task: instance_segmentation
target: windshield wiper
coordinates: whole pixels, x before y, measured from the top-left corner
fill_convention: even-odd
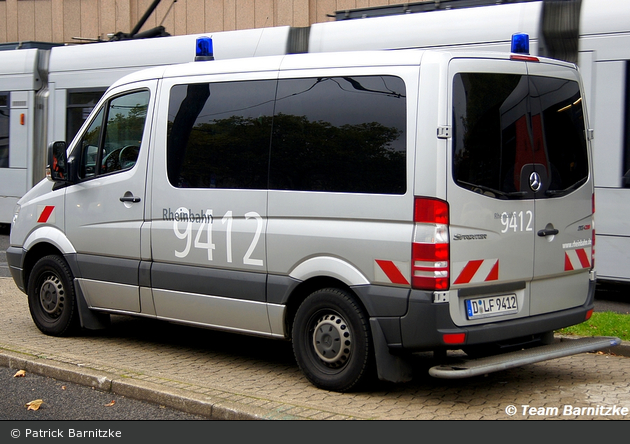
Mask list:
[[[548,196],[552,196],[564,195],[578,188],[585,183],[588,179],[588,177],[586,177],[581,179],[569,187],[565,189],[561,190],[548,190],[544,193]]]
[[[491,192],[501,197],[507,198],[514,197],[523,197],[527,195],[527,192],[523,191],[507,192],[502,191],[483,185],[475,184],[466,182],[461,180],[457,180],[458,185],[459,184],[465,185],[471,188],[471,191],[480,192],[475,189]]]

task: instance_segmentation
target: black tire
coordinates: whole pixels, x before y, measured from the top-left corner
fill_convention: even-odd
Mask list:
[[[292,331],[294,355],[300,368],[310,382],[319,388],[340,392],[345,392],[361,386],[372,375],[373,361],[373,351],[368,319],[349,293],[339,289],[329,288],[316,291],[307,297],[299,307],[295,317]]]
[[[30,313],[35,324],[43,333],[54,336],[66,336],[76,331],[79,325],[79,318],[73,283],[72,273],[64,259],[55,255],[49,255],[37,261],[30,274],[28,282],[28,298]]]

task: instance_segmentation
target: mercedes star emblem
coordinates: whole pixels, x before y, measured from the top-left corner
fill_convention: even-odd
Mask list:
[[[529,183],[531,190],[535,192],[539,191],[542,185],[540,176],[537,172],[532,172],[529,177]]]

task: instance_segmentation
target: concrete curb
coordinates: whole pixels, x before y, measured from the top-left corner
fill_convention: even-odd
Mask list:
[[[135,399],[169,407],[177,410],[206,417],[215,420],[269,420],[278,419],[287,420],[306,419],[278,411],[274,412],[253,406],[227,401],[217,401],[208,396],[204,396],[184,390],[172,388],[166,388],[160,384],[104,373],[87,368],[4,350],[0,350],[0,365],[12,369],[21,369],[33,374],[94,388],[103,391]]]

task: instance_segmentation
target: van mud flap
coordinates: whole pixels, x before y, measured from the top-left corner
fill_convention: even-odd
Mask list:
[[[459,379],[482,375],[534,363],[568,356],[580,353],[596,351],[621,344],[620,339],[615,337],[587,337],[576,339],[570,339],[546,345],[475,359],[461,359],[454,362],[433,367],[429,369],[429,373],[432,377],[447,379]]]

